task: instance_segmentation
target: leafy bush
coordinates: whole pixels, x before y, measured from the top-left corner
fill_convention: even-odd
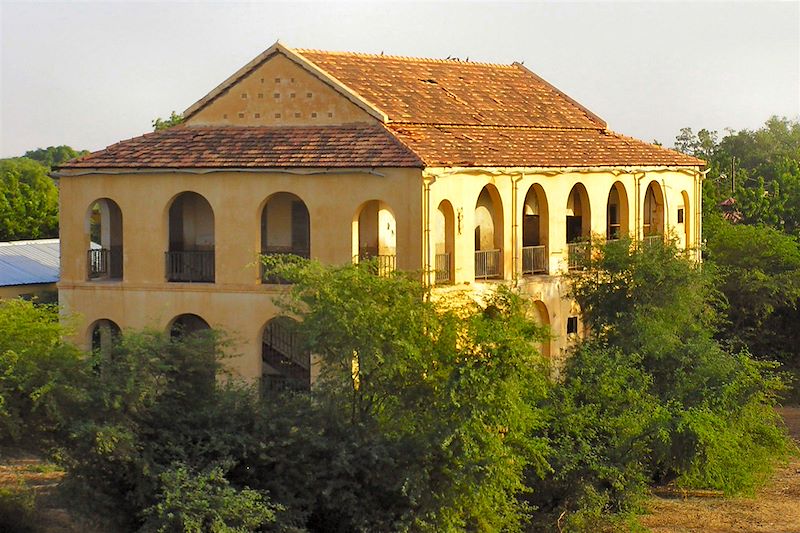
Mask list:
[[[111,349],[94,352],[86,362],[95,375],[86,383],[88,398],[81,415],[74,420],[70,437],[65,443],[62,458],[75,489],[88,495],[94,506],[102,505],[112,510],[129,529],[139,524],[141,511],[159,503],[158,494],[164,490],[162,475],[178,463],[195,472],[203,472],[231,458],[240,457],[243,449],[252,447],[256,407],[251,390],[231,384],[224,384],[215,379],[221,353],[220,339],[213,333],[195,334],[176,339],[157,332],[125,333]]]
[[[46,448],[55,435],[65,432],[85,394],[83,388],[85,382],[80,351],[73,346],[61,341],[67,330],[58,322],[58,311],[54,306],[40,305],[19,299],[0,300],[0,445],[24,445],[33,450]]]
[[[632,372],[641,376],[631,381],[642,396],[637,401],[636,409],[643,409],[640,429],[644,442],[639,450],[632,450],[642,463],[642,473],[652,481],[665,482],[674,480],[681,485],[720,489],[730,493],[752,490],[776,459],[788,451],[789,443],[773,409],[776,397],[784,388],[782,377],[775,373],[776,364],[755,361],[746,353],[728,353],[714,338],[720,300],[713,287],[713,272],[681,257],[674,246],[668,245],[631,249],[629,242],[621,241],[600,247],[588,269],[571,276],[573,294],[581,306],[594,337],[591,342],[615,348],[620,354],[616,362],[625,374]],[[609,362],[586,361],[581,347],[570,365],[564,385],[568,389],[586,383],[582,376],[588,372],[606,374],[603,367]],[[605,378],[589,389],[586,399],[598,398],[606,408],[615,404],[605,396],[609,381]],[[614,449],[602,453],[603,458],[613,457]],[[580,406],[585,408],[595,402],[582,400]]]
[[[317,504],[309,514],[324,523],[339,522],[343,531],[386,530],[477,531],[518,530],[527,519],[528,509],[518,496],[527,490],[523,480],[526,469],[545,472],[546,442],[532,433],[545,420],[538,405],[549,387],[545,365],[537,349],[545,333],[526,317],[528,303],[504,288],[479,305],[467,297],[436,301],[421,284],[402,275],[383,277],[372,274],[370,267],[324,267],[313,262],[287,266],[277,274],[294,282],[287,311],[301,319],[297,332],[311,352],[320,356],[320,375],[310,400],[309,412],[318,412],[307,433],[325,435],[341,465],[321,466],[322,476],[310,484]],[[367,480],[364,485],[346,483],[339,494],[326,487],[348,471]],[[391,502],[382,525],[369,515]]]
[[[198,533],[244,533],[256,531],[275,520],[274,508],[269,504],[261,493],[246,488],[239,490],[232,487],[225,477],[222,466],[218,466],[205,473],[193,473],[184,465],[177,465],[160,475],[161,489],[158,503],[143,512],[148,517],[141,531],[162,533],[173,532]]]

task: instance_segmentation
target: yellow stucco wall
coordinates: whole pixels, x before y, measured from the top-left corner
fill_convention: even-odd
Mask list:
[[[513,284],[538,303],[540,319],[552,326],[554,337],[547,348],[556,361],[572,340],[566,335],[568,318],[580,315],[575,303],[566,299],[567,290],[561,274],[567,267],[566,211],[570,192],[576,185],[584,186],[584,232],[606,235],[608,196],[614,183],[628,208],[620,224],[635,238],[643,237],[645,192],[651,181],[660,184],[665,227],[677,237],[682,246],[696,247],[700,233],[700,176],[698,168],[676,169],[654,167],[599,169],[464,168],[378,169],[375,174],[356,170],[279,172],[262,171],[74,173],[64,172],[60,182],[61,280],[58,288],[65,311],[79,315],[77,340],[86,347],[93,322],[108,318],[123,328],[166,328],[178,314],[197,314],[213,327],[224,329],[233,336],[231,369],[247,379],[261,376],[261,336],[264,325],[277,313],[273,300],[281,287],[260,283],[257,256],[261,248],[261,219],[267,200],[277,192],[291,193],[304,202],[310,215],[310,256],[326,263],[343,264],[352,261],[362,247],[376,247],[379,254],[396,254],[398,269],[419,272],[431,284],[436,253],[450,251],[454,270],[450,285],[436,289],[440,296],[463,289],[480,293],[499,283]],[[188,125],[318,125],[376,121],[373,117],[320,78],[279,53],[255,69],[188,120]],[[165,281],[165,258],[169,237],[169,206],[176,196],[187,190],[201,195],[213,210],[214,230],[209,232],[207,215],[183,228],[184,235],[193,228],[214,243],[215,283],[177,283]],[[102,197],[118,203],[122,216],[123,276],[122,280],[87,280],[87,251],[89,247],[89,206]],[[521,276],[524,200],[534,185],[542,192],[537,211],[543,215],[541,242],[547,244],[548,275]],[[482,223],[483,247],[502,249],[502,280],[475,282],[475,226]],[[287,245],[291,203],[276,204],[266,225],[276,232],[273,245]],[[483,187],[489,188],[476,217],[476,207]],[[686,223],[677,223],[677,208],[683,207]]]
[[[390,207],[397,224],[396,243],[399,269],[421,271],[421,240],[420,169],[387,169],[379,175],[355,172],[341,172],[300,175],[287,173],[221,172],[208,174],[170,173],[64,176],[60,181],[62,274],[59,286],[61,300],[66,312],[80,315],[77,340],[86,347],[91,324],[99,319],[111,319],[123,328],[153,327],[165,330],[177,315],[191,313],[232,334],[237,340],[232,350],[242,355],[230,361],[230,366],[245,377],[254,378],[261,374],[260,337],[264,324],[276,314],[272,298],[280,288],[260,283],[257,256],[260,250],[262,211],[271,195],[280,192],[292,193],[304,202],[310,214],[311,257],[327,263],[344,264],[353,260],[352,225],[361,205],[376,199]],[[171,201],[183,191],[193,191],[206,199],[213,210],[216,274],[214,283],[175,283],[165,281],[165,252],[168,248],[168,212]],[[101,196],[113,200],[121,207],[123,224],[124,276],[121,281],[87,280],[87,251],[89,247],[88,207]]]
[[[237,125],[250,126],[281,125],[326,125],[359,122],[377,122],[369,114],[344,97],[329,84],[302,68],[282,54],[277,54],[263,64],[186,121],[187,125]]]

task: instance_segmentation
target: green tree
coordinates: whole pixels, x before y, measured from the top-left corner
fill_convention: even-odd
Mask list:
[[[785,385],[774,372],[775,364],[756,362],[745,352],[729,352],[714,339],[720,303],[710,268],[701,269],[688,259],[681,258],[677,249],[671,245],[630,248],[630,242],[621,241],[600,247],[586,270],[571,274],[572,294],[581,306],[585,320],[593,333],[592,342],[618,350],[631,359],[646,377],[647,393],[657,400],[665,418],[650,443],[652,450],[644,460],[651,479],[659,481],[677,480],[681,484],[718,488],[730,492],[751,490],[771,467],[772,459],[785,451],[788,445],[772,406]]]
[[[178,114],[173,110],[170,115],[166,120],[160,117],[153,119],[152,124],[154,131],[158,131],[170,128],[177,125],[183,123],[184,119],[183,114]]]
[[[53,181],[48,175],[48,168],[33,160],[25,158],[0,159],[0,241],[56,237],[58,233],[58,192]]]
[[[34,150],[30,150],[25,153],[23,157],[34,160],[51,169],[60,165],[72,159],[90,154],[88,150],[76,150],[69,146],[65,145],[61,145],[56,147],[51,146],[46,148],[39,148]]]
[[[322,410],[323,430],[356,452],[335,454],[346,463],[339,467],[344,479],[353,479],[347,472],[365,473],[367,484],[351,483],[337,491],[328,489],[333,479],[330,466],[320,468],[322,479],[308,487],[317,503],[316,519],[326,523],[338,523],[340,531],[399,530],[458,531],[514,531],[522,527],[528,511],[518,496],[526,491],[523,478],[527,469],[542,474],[547,470],[545,440],[534,436],[534,431],[545,419],[537,405],[549,388],[545,364],[537,349],[545,333],[529,319],[527,302],[504,288],[480,304],[464,296],[450,295],[447,301],[432,298],[426,287],[404,275],[375,276],[369,266],[327,267],[311,262],[279,270],[279,275],[294,282],[286,311],[301,319],[296,331],[309,351],[319,356],[320,374],[312,396],[311,412]],[[387,502],[394,502],[390,515],[370,516]],[[364,472],[360,462],[372,467],[372,472]],[[359,450],[371,452],[364,458]]]
[[[76,348],[61,339],[68,331],[59,323],[57,310],[54,306],[39,305],[19,299],[0,300],[0,445],[9,446],[24,445],[33,450],[47,450],[56,438],[65,436],[72,422],[74,413],[85,397],[83,386],[85,378],[81,354]]]

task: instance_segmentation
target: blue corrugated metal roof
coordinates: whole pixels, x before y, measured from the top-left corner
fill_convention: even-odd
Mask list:
[[[58,239],[45,239],[40,240],[0,242],[0,286],[22,285],[52,283],[59,281],[59,262],[60,248]]]

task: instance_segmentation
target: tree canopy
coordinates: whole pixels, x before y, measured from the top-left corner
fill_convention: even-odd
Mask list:
[[[29,158],[12,158],[0,160],[0,241],[57,237],[58,233],[58,192],[53,181],[48,174],[49,168]]]

